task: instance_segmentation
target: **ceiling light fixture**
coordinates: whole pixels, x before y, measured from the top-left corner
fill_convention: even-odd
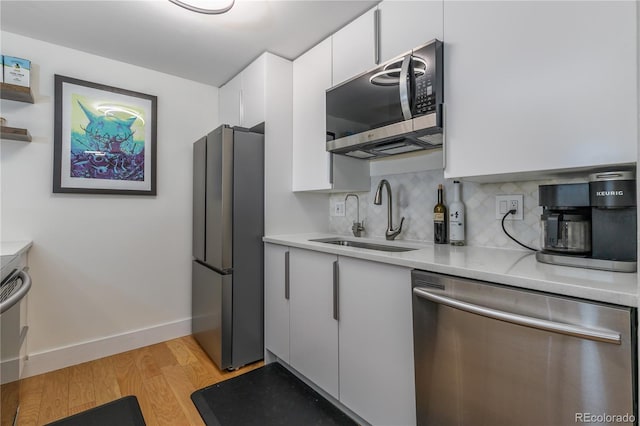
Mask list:
[[[369,79],[370,83],[379,86],[391,86],[398,85],[400,81],[402,59],[401,61],[394,62],[387,65],[380,71],[372,75]],[[413,69],[416,78],[425,74],[428,67],[427,62],[423,59],[418,57],[412,56],[413,62],[414,60]]]
[[[222,14],[228,11],[234,6],[235,0],[231,0],[226,2],[216,2],[219,3],[228,3],[223,7],[215,9],[211,8],[207,8],[195,6],[184,1],[176,0],[168,0],[171,2],[181,7],[194,12],[204,14],[213,15],[218,14]],[[189,2],[193,4],[193,1]]]

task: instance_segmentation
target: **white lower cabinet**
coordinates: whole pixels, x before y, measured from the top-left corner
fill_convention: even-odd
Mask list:
[[[334,317],[334,303],[333,268],[338,256],[290,247],[290,365],[335,398],[339,400],[338,357],[338,322]]]
[[[264,275],[265,333],[264,340],[266,349],[287,363],[291,362],[289,349],[290,331],[289,299],[287,287],[287,267],[289,251],[288,247],[271,244],[265,244],[264,251]]]
[[[410,269],[341,256],[339,260],[340,306],[339,339],[340,401],[372,425],[416,425],[414,374],[412,306]]]
[[[412,425],[416,424],[410,268],[406,268],[308,250],[265,244],[265,346],[270,351],[366,421],[374,425]],[[288,301],[285,296],[287,281],[289,285]]]

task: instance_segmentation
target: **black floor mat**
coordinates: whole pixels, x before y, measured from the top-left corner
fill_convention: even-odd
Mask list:
[[[65,418],[48,424],[47,426],[125,426],[146,426],[136,396],[128,396],[119,399]]]
[[[296,377],[278,363],[273,363],[242,375],[194,392],[191,397],[207,426],[276,425],[280,426],[321,425],[357,425],[352,420],[319,394]]]

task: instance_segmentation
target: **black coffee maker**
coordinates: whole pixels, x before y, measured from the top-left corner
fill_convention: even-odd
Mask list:
[[[619,171],[590,174],[588,183],[545,185],[539,186],[539,205],[543,207],[541,218],[541,243],[542,251],[536,253],[537,260],[546,263],[623,272],[635,272],[637,268],[637,233],[636,184],[634,171]]]

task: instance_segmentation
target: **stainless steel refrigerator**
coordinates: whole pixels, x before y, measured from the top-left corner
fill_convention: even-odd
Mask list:
[[[198,342],[220,369],[233,369],[263,358],[263,247],[262,238],[264,230],[264,135],[244,129],[233,128],[223,125],[194,143],[192,300],[192,332]]]

